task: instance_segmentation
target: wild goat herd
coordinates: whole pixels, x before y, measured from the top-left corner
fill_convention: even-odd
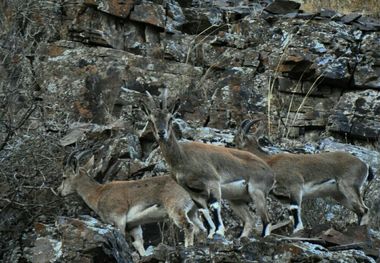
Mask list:
[[[169,109],[167,101],[167,90],[165,89],[158,104],[148,92],[148,102],[141,102],[141,109],[148,119],[163,156],[170,169],[171,175],[153,177],[136,181],[115,181],[105,184],[100,184],[90,177],[94,163],[94,155],[84,166],[78,166],[81,155],[69,157],[64,170],[63,181],[58,191],[64,196],[74,192],[78,193],[90,208],[98,214],[103,221],[115,225],[124,235],[126,230],[133,238],[133,245],[140,255],[146,255],[141,225],[161,221],[168,217],[184,232],[186,246],[194,245],[194,233],[207,231],[199,217],[202,216],[207,223],[208,238],[224,239],[225,230],[221,210],[221,199],[226,200],[236,215],[243,221],[244,225],[241,237],[248,237],[254,225],[254,219],[249,208],[249,203],[254,202],[256,210],[262,221],[262,236],[270,235],[271,225],[267,205],[267,198],[270,194],[288,206],[294,221],[294,232],[303,229],[301,214],[301,206],[303,198],[309,198],[330,196],[339,203],[357,214],[359,223],[363,225],[368,223],[369,210],[364,203],[360,190],[364,183],[373,179],[374,175],[369,166],[349,153],[341,152],[331,152],[310,155],[283,153],[270,156],[261,150],[258,140],[261,129],[259,124],[254,134],[249,133],[250,128],[260,121],[244,121],[235,136],[234,141],[238,149],[229,148],[196,142],[178,142],[172,130],[173,117],[179,107],[179,100]]]

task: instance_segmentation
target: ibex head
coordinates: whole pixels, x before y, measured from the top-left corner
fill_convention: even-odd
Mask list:
[[[61,184],[58,189],[58,191],[62,196],[66,196],[75,192],[77,186],[78,180],[76,180],[82,176],[87,176],[88,172],[93,168],[94,164],[94,155],[92,155],[85,165],[79,167],[80,160],[84,155],[88,154],[88,151],[85,151],[75,156],[76,151],[70,154],[65,163],[63,174],[63,180]]]
[[[252,120],[246,119],[241,124],[236,133],[234,137],[234,144],[240,149],[244,149],[250,146],[248,144],[257,143],[258,134],[260,130],[261,129],[257,128],[256,129],[254,133],[250,133],[250,130],[252,126],[261,121],[263,120],[261,119]]]
[[[140,103],[142,110],[148,118],[148,119],[151,124],[153,131],[155,137],[157,141],[167,141],[172,133],[171,127],[173,119],[174,114],[178,111],[180,105],[180,101],[181,100],[177,99],[172,107],[169,107],[167,100],[168,92],[165,88],[161,95],[159,106],[154,100],[150,93],[146,91],[148,97],[148,101]]]

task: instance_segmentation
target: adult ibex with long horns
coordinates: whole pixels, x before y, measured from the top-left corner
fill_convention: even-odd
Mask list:
[[[179,107],[179,100],[177,100],[173,107],[168,108],[167,95],[167,88],[162,91],[160,103],[156,103],[148,92],[148,101],[141,102],[142,110],[147,116],[153,130],[154,135],[160,147],[163,156],[170,168],[172,175],[179,184],[188,191],[193,199],[206,215],[211,211],[213,218],[212,224],[217,225],[216,234],[223,237],[225,230],[221,214],[221,198],[228,200],[233,210],[244,221],[244,227],[241,236],[248,236],[254,223],[249,211],[248,202],[254,201],[257,212],[260,216],[263,224],[262,236],[270,234],[270,221],[267,208],[266,198],[274,183],[273,172],[267,164],[256,156],[248,152],[197,142],[181,142],[177,140],[172,129],[173,117]]]

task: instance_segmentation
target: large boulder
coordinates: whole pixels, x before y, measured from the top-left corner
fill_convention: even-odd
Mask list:
[[[363,90],[365,91],[350,92],[344,93],[334,108],[329,120],[329,130],[352,136],[371,139],[374,140],[378,139],[380,135],[380,100],[379,98],[380,92],[375,90]]]

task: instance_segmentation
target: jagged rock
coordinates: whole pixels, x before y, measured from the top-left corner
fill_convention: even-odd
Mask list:
[[[239,262],[244,262],[258,260],[265,262],[304,261],[311,258],[326,261],[337,259],[343,259],[348,262],[359,260],[366,262],[375,262],[362,251],[352,249],[344,251],[330,251],[322,246],[306,242],[282,240],[271,237],[263,239],[240,241],[236,241],[229,243],[221,243],[217,241],[209,241],[205,243],[198,243],[193,247],[185,249],[181,246],[171,247],[167,245],[161,244],[154,249],[152,256],[144,257],[139,262],[154,262],[161,261],[180,262],[184,261],[189,262],[224,262],[228,261]],[[108,225],[104,225],[95,219],[84,215],[81,219],[59,217],[56,222],[57,228],[48,225],[40,224],[36,225],[35,231],[38,236],[35,240],[33,246],[27,250],[27,256],[30,262],[51,262],[57,260],[68,262],[99,260],[106,260],[110,262],[133,262],[130,248],[119,231]],[[358,228],[353,228],[353,230],[342,234],[334,230],[322,232],[321,240],[329,240],[330,246],[336,244],[348,244],[349,240],[355,242],[364,240],[365,251],[377,252],[367,242],[370,237]],[[376,239],[371,238],[373,244],[378,244]],[[56,231],[59,235],[58,239]]]
[[[161,44],[163,51],[164,49],[164,54],[165,58],[179,62],[185,63],[189,61],[194,63],[195,57],[194,53],[196,49],[195,46],[196,45],[194,36],[182,34],[174,34],[172,35],[167,35],[162,39]]]
[[[229,33],[227,32],[221,31],[214,37],[204,37],[202,36],[196,37],[189,35],[176,35],[168,36],[162,41],[162,45],[168,58],[183,62],[190,62],[199,66],[217,68],[225,68],[237,66],[248,66],[257,67],[259,63],[258,59],[259,55],[255,49],[251,48],[241,49],[245,47],[245,39]]]
[[[292,1],[275,0],[275,1],[267,6],[264,10],[273,14],[286,14],[291,13],[298,12],[299,9],[301,5],[302,4]]]
[[[379,115],[380,109],[379,107],[380,103],[379,99],[380,91],[368,90],[358,92],[350,92],[344,93],[335,107],[332,114],[329,118],[329,129],[332,131],[350,135],[353,136],[363,137],[371,139],[379,139],[380,123]]]
[[[193,0],[177,0],[178,4],[182,7],[191,7],[193,3]]]
[[[374,259],[366,255],[361,250],[352,250],[332,252],[322,246],[306,242],[294,242],[290,243],[286,241],[279,241],[272,238],[268,238],[240,243],[222,244],[217,242],[207,244],[209,248],[199,245],[189,249],[177,248],[161,245],[157,248],[152,256],[144,258],[141,262],[155,262],[159,261],[182,262],[235,262],[252,262],[256,261],[263,262],[316,262],[328,262],[336,260],[341,260],[345,262],[368,262],[375,263]]]
[[[61,97],[60,103],[54,105],[86,120],[92,120],[98,124],[107,124],[122,114],[127,113],[126,118],[127,123],[134,120],[135,116],[131,108],[137,106],[137,102],[145,96],[144,91],[148,90],[154,95],[159,94],[158,88],[166,86],[170,87],[173,97],[185,92],[185,88],[193,85],[193,79],[200,79],[201,69],[189,65],[169,62],[163,63],[158,60],[137,56],[127,52],[104,48],[88,49],[82,46],[71,46],[72,42],[58,42],[47,46],[43,51],[54,55],[46,60],[35,61],[37,81],[41,88],[47,91],[43,99],[48,100],[57,96]],[[69,77],[63,79],[62,74]]]
[[[361,17],[363,15],[356,13],[353,13],[346,15],[341,18],[341,21],[346,24],[352,23],[353,22]]]
[[[65,4],[65,10],[70,14],[69,9],[72,10],[71,19],[66,21],[68,34],[70,39],[92,45],[103,46],[110,47],[123,50],[125,45],[123,32],[127,31],[128,25],[122,22],[122,20],[91,8],[85,8],[83,12],[78,12],[80,5],[71,5]]]
[[[208,117],[207,124],[211,127],[223,129],[234,127],[250,112],[259,112],[264,109],[267,97],[263,91],[261,84],[257,84],[260,82],[260,78],[255,78],[255,69],[248,67],[232,67],[227,69],[223,72],[212,75],[206,79],[203,85],[208,88],[211,98],[211,103],[208,109]],[[243,97],[248,99],[242,100]]]
[[[62,217],[58,217],[55,225],[36,223],[34,229],[35,235],[30,247],[26,248],[25,258],[34,263],[63,262],[87,262],[102,261],[123,263],[132,262],[131,251],[121,232],[109,225],[105,225],[94,218],[88,216],[84,216],[80,219]]]
[[[30,251],[30,259],[29,257],[30,262],[35,263],[42,263],[55,262],[61,258],[62,254],[61,247],[62,249],[62,242],[58,240],[51,238],[45,237],[41,237],[43,238],[39,238],[35,241],[34,246]]]
[[[240,35],[234,34],[224,31],[219,31],[215,38],[210,39],[210,44],[216,47],[228,47],[237,48],[243,52],[246,47],[247,49],[247,41],[244,37]]]
[[[244,17],[249,15],[253,13],[257,14],[260,12],[262,12],[263,8],[259,3],[252,3],[252,5],[242,5],[224,6],[220,7],[225,13],[226,19],[230,22],[237,22]]]
[[[180,30],[182,26],[186,21],[186,19],[185,15],[184,15],[180,5],[175,0],[171,0],[166,3],[167,7],[167,14],[166,19],[167,17],[166,25],[166,29],[167,31],[172,33],[176,32],[180,32],[177,30]]]
[[[303,77],[303,76],[308,77],[313,74],[314,74],[315,70],[315,67],[313,67],[313,62],[307,59],[301,55],[296,54],[297,51],[293,50],[291,51],[294,52],[294,53],[286,57],[281,64],[276,66],[278,71],[289,77],[293,79],[299,79]]]
[[[232,67],[241,67],[243,64],[245,58],[244,53],[239,50],[234,48],[222,47],[218,46],[214,47],[210,45],[204,44],[199,48],[204,52],[198,52],[199,56],[197,58],[197,64],[215,68],[224,69]]]
[[[305,95],[284,94],[281,98],[284,105],[290,105],[288,109],[289,112],[284,119],[287,118],[287,124],[293,126],[301,126],[299,127],[311,126],[318,127],[316,126],[324,127],[326,126],[328,117],[330,114],[332,109],[338,100],[338,94],[331,94],[330,93],[331,97],[313,97],[305,100]]]
[[[377,240],[370,232],[367,226],[349,226],[346,231],[341,232],[331,228],[321,232],[323,233],[318,234],[318,237],[325,241],[330,251],[336,251],[352,249],[358,249],[363,250],[366,256],[378,257],[379,253],[378,248],[380,244],[380,240]]]
[[[144,49],[145,39],[145,34],[144,29],[142,25],[136,22],[131,21],[127,21],[129,22],[126,22],[125,31],[123,32],[124,40],[124,48],[122,49],[132,52],[138,53],[142,53],[140,50]]]
[[[120,263],[125,262],[133,262],[129,246],[120,231],[108,225],[106,225],[91,217],[85,217],[81,220],[77,219],[63,217],[59,217],[56,223],[58,231],[61,237],[61,258],[66,262],[89,260],[97,258],[104,260],[113,261]],[[83,254],[77,254],[78,250],[83,251]]]
[[[177,126],[178,126],[181,133],[181,137],[186,139],[211,143],[218,145],[221,145],[232,144],[233,140],[233,134],[230,133],[232,132],[227,131],[223,131],[213,128],[204,127],[196,128],[190,128],[188,124],[183,121],[184,120],[177,119],[176,122]]]
[[[181,30],[185,33],[194,35],[200,33],[213,32],[216,27],[220,26],[223,22],[223,14],[220,9],[214,8],[203,9],[201,8],[183,8],[183,12],[186,18],[186,22],[183,25]]]
[[[62,146],[67,146],[72,144],[77,143],[84,139],[84,137],[88,137],[85,139],[91,139],[100,140],[103,134],[109,134],[115,131],[120,130],[124,126],[121,121],[117,121],[109,125],[100,125],[88,123],[83,123],[77,122],[71,124],[67,134],[59,141]]]
[[[133,21],[141,22],[156,26],[160,28],[165,28],[165,10],[162,5],[154,4],[156,3],[144,2],[146,3],[141,3],[137,5],[135,5],[133,11],[131,12],[130,19]]]
[[[123,18],[127,18],[129,16],[130,12],[134,6],[135,0],[126,0],[122,1],[114,0],[84,0],[85,5],[93,6],[99,10],[106,13]]]
[[[361,46],[361,50],[364,54],[358,58],[359,62],[354,73],[354,85],[360,88],[365,88],[380,89],[380,77],[378,73],[380,66],[380,56],[377,51],[372,47],[379,44],[380,40],[380,33],[378,32],[368,34],[364,35],[362,41]]]
[[[337,28],[334,21],[323,25],[323,29],[313,30],[313,27],[319,27],[319,23],[311,24],[307,27],[300,27],[296,35],[283,44],[288,46],[285,56],[279,56],[275,53],[272,53],[271,68],[276,69],[293,79],[322,78],[321,82],[328,85],[339,86],[343,88],[347,86],[351,76],[349,69],[353,67],[353,63],[351,62],[350,55],[355,47],[352,43],[356,41],[348,33],[345,28],[340,25],[339,36],[329,33]],[[290,32],[286,32],[282,29],[283,38],[288,37]],[[300,47],[308,47],[307,51]],[[335,54],[339,50],[339,57]],[[305,35],[313,36],[304,38]],[[289,25],[284,24],[285,28]],[[344,56],[340,54],[345,54]]]
[[[380,29],[380,20],[378,19],[373,18],[369,17],[365,17],[361,16],[360,18],[353,23],[353,25],[363,31],[379,31]]]
[[[350,67],[350,63],[351,59],[348,57],[337,57],[328,55],[328,56],[323,58],[319,61],[318,66],[319,66],[316,71],[316,76],[323,76],[324,78],[322,82],[325,83],[342,87],[348,86],[351,75],[349,71]]]
[[[290,93],[293,95],[301,95],[303,99],[307,95],[313,97],[310,101],[306,100],[306,102],[318,105],[321,101],[313,102],[315,96],[317,100],[321,99],[326,98],[332,99],[337,101],[340,95],[335,88],[328,85],[323,85],[319,83],[312,82],[305,80],[296,80],[285,77],[278,77],[278,90],[285,93]],[[282,94],[285,96],[287,94]],[[294,107],[298,107],[293,105],[292,105]]]
[[[319,14],[321,17],[332,18],[338,15],[338,13],[334,10],[323,8],[322,7],[319,13]]]
[[[232,28],[234,33],[240,37],[246,38],[246,41],[250,47],[258,47],[263,44],[267,43],[270,39],[275,38],[278,33],[277,31],[273,29],[269,23],[263,19],[261,19],[256,16],[247,16],[242,19],[241,23],[237,26]],[[282,36],[278,37],[281,38]]]

